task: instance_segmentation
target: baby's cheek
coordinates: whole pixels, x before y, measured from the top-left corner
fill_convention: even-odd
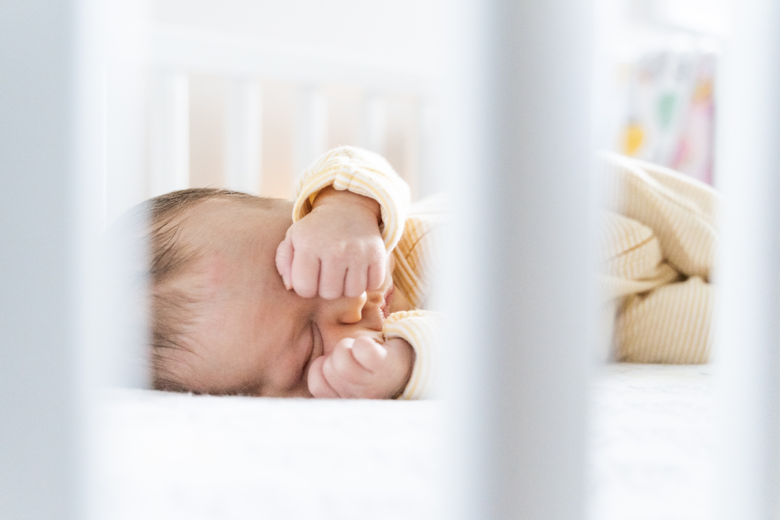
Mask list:
[[[259,360],[256,370],[257,372],[257,380],[262,381],[262,395],[270,397],[285,396],[291,396],[300,394],[302,388],[306,389],[306,377],[303,366],[294,359],[288,353],[284,353],[272,359]]]

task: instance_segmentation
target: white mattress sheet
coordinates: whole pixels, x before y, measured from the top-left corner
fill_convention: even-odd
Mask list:
[[[180,395],[146,391],[121,390],[108,393],[97,410],[98,428],[94,485],[98,517],[105,520],[306,519],[440,519],[440,499],[443,402],[348,401],[291,400]],[[594,382],[591,429],[589,517],[595,520],[692,520],[710,518],[713,429],[711,379],[707,367],[608,365]]]
[[[613,364],[607,367],[596,379],[592,402],[591,430],[589,516],[592,520],[703,520],[712,518],[716,433],[712,367],[705,365],[674,366],[657,365]]]

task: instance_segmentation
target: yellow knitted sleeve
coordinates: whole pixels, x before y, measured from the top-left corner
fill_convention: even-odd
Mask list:
[[[303,173],[296,186],[296,197],[293,213],[293,221],[297,221],[311,211],[313,201],[319,191],[329,186],[337,190],[345,190],[374,199],[380,204],[382,223],[382,236],[388,253],[393,250],[403,235],[406,216],[410,202],[408,185],[398,175],[384,158],[371,152],[357,148],[344,146],[327,152]]]
[[[429,295],[431,278],[438,261],[435,254],[442,248],[438,243],[441,237],[440,231],[446,220],[445,201],[442,196],[432,196],[417,202],[412,205],[405,223],[404,233],[393,253],[395,261],[395,270],[393,274],[393,280],[397,288],[400,289],[414,307],[423,307]]]
[[[384,324],[384,334],[387,339],[397,337],[404,339],[411,345],[415,352],[416,356],[412,373],[409,381],[400,398],[408,400],[429,398],[435,396],[439,377],[441,359],[439,353],[442,334],[441,326],[442,316],[431,311],[415,310],[397,312],[390,315]]]

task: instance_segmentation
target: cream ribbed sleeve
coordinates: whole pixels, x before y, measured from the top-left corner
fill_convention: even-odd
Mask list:
[[[407,341],[415,349],[416,359],[410,379],[400,399],[423,399],[435,396],[438,382],[441,361],[439,356],[442,318],[432,311],[416,310],[396,312],[389,316],[384,325],[384,333],[387,338],[399,337]]]
[[[318,192],[329,185],[338,190],[345,190],[374,199],[380,204],[382,221],[382,236],[388,253],[393,250],[402,236],[410,200],[408,185],[401,179],[385,159],[378,155],[358,148],[343,146],[328,152],[321,157],[303,173],[296,186],[296,199],[293,212],[293,222],[297,221],[312,210],[311,202]]]

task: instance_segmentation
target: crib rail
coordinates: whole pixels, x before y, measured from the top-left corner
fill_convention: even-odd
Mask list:
[[[297,89],[293,164],[296,174],[326,150],[328,141],[328,98],[325,86],[340,85],[361,90],[364,96],[358,145],[382,153],[386,148],[388,117],[387,96],[402,96],[412,100],[419,115],[412,133],[416,142],[411,146],[417,177],[424,176],[431,109],[430,105],[431,79],[417,73],[357,56],[335,56],[310,48],[281,47],[229,35],[160,24],[147,26],[150,48],[151,82],[150,101],[149,196],[189,187],[190,152],[189,75],[204,74],[222,77],[227,81],[225,105],[224,156],[225,187],[255,194],[262,193],[261,178],[263,81],[272,81],[292,85]]]
[[[361,57],[339,57],[310,48],[273,45],[267,45],[247,38],[233,37],[224,34],[159,24],[147,27],[150,43],[150,64],[159,69],[185,70],[228,77],[252,76],[279,81],[289,81],[299,84],[339,83],[353,85],[381,92],[397,92],[415,95],[426,93],[431,89],[429,79],[399,67],[386,66]]]

